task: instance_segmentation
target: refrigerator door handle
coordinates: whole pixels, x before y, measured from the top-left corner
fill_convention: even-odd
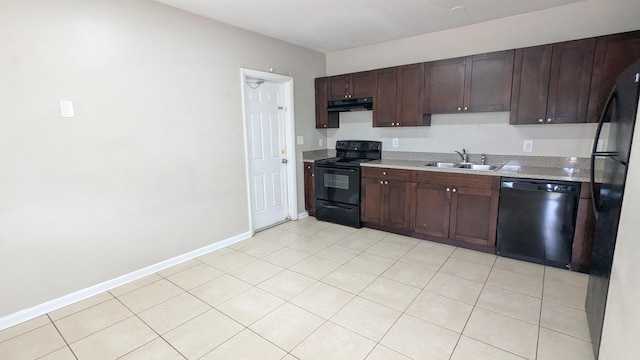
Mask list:
[[[598,202],[595,185],[595,159],[599,156],[615,156],[616,152],[599,152],[597,151],[599,139],[607,111],[613,102],[617,91],[617,86],[614,85],[609,94],[604,107],[600,115],[593,145],[590,164],[590,181],[591,199],[592,205],[596,219],[598,218]]]

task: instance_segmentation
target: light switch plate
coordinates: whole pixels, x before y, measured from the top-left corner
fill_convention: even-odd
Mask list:
[[[64,118],[71,118],[75,116],[74,114],[74,110],[72,101],[66,100],[60,100],[60,104],[61,116]]]
[[[533,150],[533,140],[524,140],[523,143],[523,147],[522,151],[525,152],[531,153]]]
[[[302,135],[298,136],[297,137],[297,145],[303,145],[304,143],[304,136],[300,136]]]
[[[392,141],[392,146],[393,148],[397,148],[399,145],[399,139],[397,138],[393,138]]]
[[[319,139],[319,146],[322,147],[323,145],[323,139]]]

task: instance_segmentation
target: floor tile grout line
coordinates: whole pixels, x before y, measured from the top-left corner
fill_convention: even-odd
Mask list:
[[[131,311],[135,317],[143,323],[143,324],[157,335],[157,337],[145,343],[123,355],[118,358],[120,358],[139,349],[148,344],[156,340],[157,339],[161,339],[177,352],[180,355],[187,360],[187,357],[183,354],[170,343],[157,331],[149,324],[142,319],[139,314],[134,312],[127,307]],[[174,328],[174,329],[184,324],[189,321],[195,319],[193,318]],[[126,305],[119,299],[117,299],[122,305],[126,307]],[[170,329],[167,333],[171,331]],[[170,299],[165,301],[169,301]],[[203,314],[197,315],[199,316]]]
[[[66,346],[70,351],[76,360],[78,359],[78,358],[74,351],[67,340],[60,331],[58,327],[55,322],[51,319],[50,315],[47,313],[46,315],[49,320],[54,327],[56,331],[62,339]],[[54,353],[52,352],[58,351],[65,347],[62,347],[51,352],[40,357],[41,358],[48,355]]]
[[[2,341],[0,341],[0,344],[7,342],[20,336],[22,336],[36,330],[53,323],[48,315],[50,314],[48,313],[37,317],[12,326],[8,328],[1,330],[0,333],[7,331],[11,329],[16,326],[21,325],[45,315],[49,318],[50,323],[44,324],[33,328],[28,330],[28,331],[23,332],[10,337]]]
[[[539,324],[537,331],[536,348],[536,353],[535,357],[537,360],[539,351],[540,345],[540,337],[542,325],[542,317],[544,301],[544,292],[546,277],[546,270],[547,272],[546,265],[543,269],[542,284],[542,288],[540,302]]]

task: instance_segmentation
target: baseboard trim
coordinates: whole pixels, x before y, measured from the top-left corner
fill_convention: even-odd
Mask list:
[[[298,220],[308,217],[309,217],[309,215],[308,211],[304,211],[304,212],[298,214]]]
[[[206,254],[252,237],[252,232],[246,232],[235,236],[160,262],[118,277],[95,285],[43,303],[0,318],[0,331],[29,320],[30,320],[53,311],[125,284],[152,274],[170,267]]]

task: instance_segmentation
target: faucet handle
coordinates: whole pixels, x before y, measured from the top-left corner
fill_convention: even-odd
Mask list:
[[[481,154],[481,165],[486,165],[486,156],[485,154]]]

